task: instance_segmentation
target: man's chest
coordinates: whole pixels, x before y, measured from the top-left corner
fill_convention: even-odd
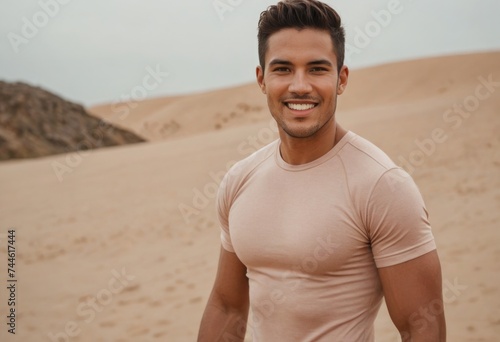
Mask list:
[[[232,204],[229,215],[229,224],[232,243],[238,256],[245,265],[250,268],[269,267],[287,269],[301,268],[305,273],[320,274],[338,271],[351,262],[364,260],[369,252],[369,242],[359,218],[359,214],[350,199],[347,184],[343,181],[341,176],[318,179],[318,175],[313,174],[284,178],[278,175],[250,180],[239,192]]]

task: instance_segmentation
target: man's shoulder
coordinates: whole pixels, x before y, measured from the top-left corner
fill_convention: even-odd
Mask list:
[[[385,175],[390,176],[393,174],[409,177],[405,171],[395,164],[387,154],[373,143],[366,139],[354,133],[350,132],[350,137],[345,145],[339,153],[339,156],[342,161],[347,182],[352,195],[358,195],[362,197],[369,194],[376,185]]]
[[[345,168],[347,169],[349,175],[353,172],[366,174],[371,173],[379,176],[387,171],[391,169],[397,168],[397,166],[387,154],[380,148],[370,141],[350,131],[350,135],[348,141],[339,153]]]

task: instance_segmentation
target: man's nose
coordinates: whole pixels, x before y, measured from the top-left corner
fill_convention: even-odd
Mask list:
[[[296,72],[293,76],[293,77],[289,86],[289,92],[291,93],[295,93],[300,95],[309,93],[312,91],[312,87],[308,80],[307,75],[306,75],[302,72]]]

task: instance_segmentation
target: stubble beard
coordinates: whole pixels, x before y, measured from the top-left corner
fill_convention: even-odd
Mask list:
[[[288,126],[285,120],[280,119],[280,116],[275,114],[271,113],[274,118],[276,122],[278,127],[289,136],[293,138],[300,139],[305,139],[310,138],[316,135],[320,130],[333,121],[336,112],[338,96],[337,94],[338,88],[337,84],[334,95],[334,106],[328,118],[324,123],[318,122],[312,126],[305,128],[294,129]],[[310,99],[309,96],[298,96],[294,99]],[[305,118],[298,118],[294,120],[304,121],[308,119]]]
[[[322,124],[317,122],[315,125],[304,128],[300,128],[294,129],[289,127],[285,121],[279,121],[278,124],[285,133],[289,136],[293,138],[301,139],[305,139],[310,138],[314,136],[323,128],[327,125],[332,122],[334,116],[333,112],[330,117]]]
[[[333,109],[328,118],[325,122],[317,122],[311,126],[307,127],[294,129],[288,125],[285,120],[282,120],[278,117],[273,115],[277,123],[278,127],[289,136],[293,138],[300,139],[305,139],[310,138],[314,136],[327,125],[332,123],[335,115],[337,103],[337,96],[335,96],[335,104]],[[294,120],[304,121],[308,119],[305,118],[303,119],[299,118]]]

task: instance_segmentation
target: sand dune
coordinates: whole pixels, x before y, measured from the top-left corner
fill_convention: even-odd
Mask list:
[[[229,89],[220,90],[207,93],[163,99],[153,99],[140,102],[134,102],[96,106],[90,109],[93,114],[119,126],[129,128],[134,132],[151,141],[164,140],[175,138],[185,138],[195,134],[254,123],[267,118],[266,102],[257,85],[253,84]]]
[[[97,150],[82,156],[64,155],[0,163],[0,260],[6,260],[5,232],[11,227],[17,231],[18,329],[15,339],[0,328],[0,340],[37,341],[66,340],[75,341],[193,341],[214,278],[219,248],[219,232],[215,218],[213,198],[218,182],[232,161],[239,160],[275,137],[264,98],[254,84],[231,89],[189,96],[143,101],[123,119],[117,118],[111,105],[103,105],[90,111],[147,138],[151,143]],[[346,127],[368,138],[384,149],[413,175],[426,201],[443,265],[449,341],[497,341],[500,334],[500,233],[500,98],[497,86],[491,86],[491,91],[475,92],[486,79],[500,80],[500,52],[428,59],[353,71],[347,93],[342,97],[338,119]],[[396,330],[383,309],[376,326],[377,341],[398,341]],[[72,171],[57,177],[53,169],[54,162],[69,165]],[[454,112],[454,105],[464,105],[463,113]],[[5,284],[6,272],[0,272],[0,284]],[[7,315],[5,306],[0,304],[0,315]],[[166,128],[173,121],[177,129]]]

